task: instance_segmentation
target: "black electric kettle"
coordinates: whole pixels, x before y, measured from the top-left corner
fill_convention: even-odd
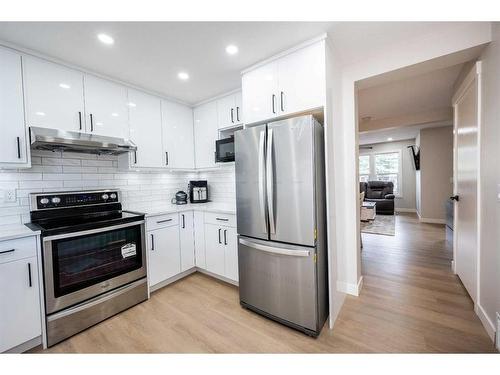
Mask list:
[[[172,201],[172,203],[179,205],[187,204],[187,193],[183,191],[179,191],[175,194],[175,198]]]

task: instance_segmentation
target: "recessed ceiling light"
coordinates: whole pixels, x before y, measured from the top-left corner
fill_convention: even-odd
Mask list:
[[[118,113],[111,113],[111,116],[116,117],[118,117]]]
[[[45,113],[43,112],[36,112],[36,115],[41,116],[45,116]]]
[[[70,87],[71,86],[65,83],[60,83],[59,86],[64,89],[69,89]]]
[[[179,72],[178,74],[178,78],[182,80],[188,80],[189,78],[189,74],[185,72]]]
[[[233,44],[226,46],[226,52],[230,55],[234,55],[238,53],[238,47],[235,45],[231,45]]]
[[[387,141],[392,141],[393,139],[394,138],[391,137],[387,138]]]
[[[114,39],[110,36],[106,34],[102,33],[101,33],[97,35],[97,36],[100,41],[105,44],[110,45],[114,44]]]
[[[129,102],[128,105],[130,107],[136,107],[136,104],[132,102]]]

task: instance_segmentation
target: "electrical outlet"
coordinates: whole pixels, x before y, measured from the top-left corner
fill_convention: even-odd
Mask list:
[[[15,202],[16,200],[16,190],[14,189],[5,189],[4,192],[4,202]]]

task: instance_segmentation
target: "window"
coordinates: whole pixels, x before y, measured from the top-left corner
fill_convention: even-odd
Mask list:
[[[401,151],[396,151],[392,152],[376,153],[359,156],[359,182],[378,181],[389,181],[393,182],[394,188],[394,194],[397,196],[401,196]]]

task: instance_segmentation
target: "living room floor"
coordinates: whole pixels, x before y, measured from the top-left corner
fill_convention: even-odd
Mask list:
[[[396,236],[363,234],[364,246],[362,257],[364,285],[359,297],[348,296],[332,331],[326,325],[317,339],[311,338],[240,307],[237,288],[199,273],[194,274],[153,293],[151,299],[109,319],[45,351],[38,348],[32,352],[55,353],[149,353],[153,352],[176,353],[299,353],[439,352],[494,352],[494,347],[473,310],[473,305],[465,290],[450,268],[451,248],[446,242],[443,226],[419,223],[415,215],[396,215]]]

